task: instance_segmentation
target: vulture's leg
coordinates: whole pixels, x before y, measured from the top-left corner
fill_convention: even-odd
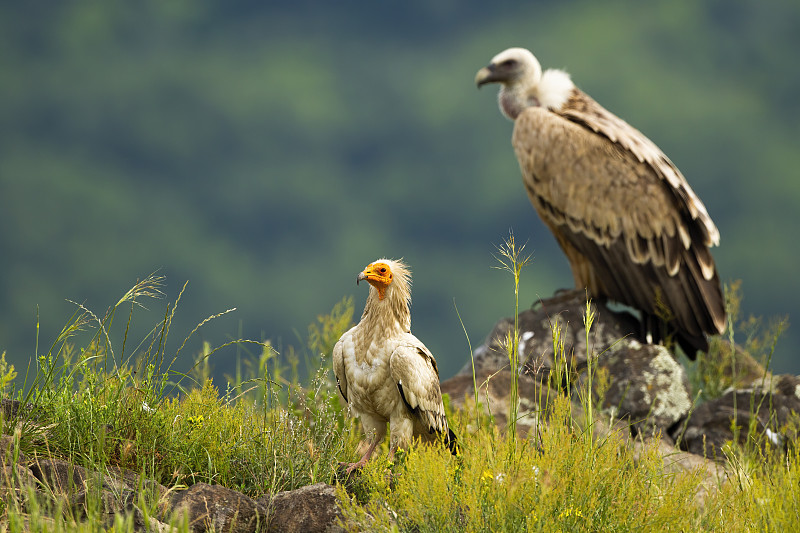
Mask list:
[[[367,462],[376,448],[380,441],[376,438],[370,445],[366,452],[358,462],[352,463],[347,464],[346,471],[347,474],[350,474],[353,470],[362,468]]]
[[[390,419],[390,449],[388,459],[393,462],[396,451],[401,448],[407,449],[410,445],[413,439],[414,431],[414,424],[412,419],[405,416],[397,416]]]
[[[382,422],[376,419],[371,419],[362,414],[362,424],[367,434],[373,434],[372,441],[364,454],[358,462],[354,463],[345,463],[346,467],[346,473],[349,474],[354,470],[363,467],[370,458],[376,448],[384,438],[386,433],[386,421]]]

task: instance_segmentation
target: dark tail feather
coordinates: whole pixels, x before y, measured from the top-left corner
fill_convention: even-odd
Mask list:
[[[444,442],[447,447],[453,456],[458,456],[460,453],[460,447],[457,441],[456,436],[452,430],[448,428],[448,433],[445,437]]]

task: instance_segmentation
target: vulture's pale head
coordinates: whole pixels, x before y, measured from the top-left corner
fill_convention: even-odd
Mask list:
[[[357,275],[357,283],[365,279],[370,285],[376,289],[379,300],[383,300],[389,293],[395,295],[405,301],[410,301],[410,268],[400,260],[379,259],[370,264],[361,272]]]
[[[540,63],[529,50],[522,48],[509,48],[493,57],[489,65],[479,70],[474,80],[478,87],[491,83],[497,83],[501,85],[498,97],[499,106],[504,115],[513,121],[526,107],[539,106],[554,109],[560,108],[567,100],[574,87],[568,74],[560,70],[550,69],[543,72]]]
[[[478,71],[475,81],[479,88],[487,83],[499,83],[504,86],[527,85],[535,85],[540,80],[542,73],[540,64],[533,54],[528,50],[523,48],[509,48],[493,57],[489,64]]]

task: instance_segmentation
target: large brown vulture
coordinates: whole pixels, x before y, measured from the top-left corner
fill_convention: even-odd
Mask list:
[[[537,59],[527,49],[510,48],[497,55],[475,75],[478,87],[490,83],[501,84],[498,99],[501,112],[515,123],[512,142],[530,201],[567,256],[577,289],[587,289],[592,297],[606,297],[640,310],[649,333],[660,340],[672,334],[690,358],[708,349],[706,334],[720,334],[726,326],[726,312],[719,278],[709,248],[719,243],[719,231],[679,170],[651,140],[578,89],[565,71],[550,69],[543,72]],[[666,328],[653,328],[654,324],[666,324]]]

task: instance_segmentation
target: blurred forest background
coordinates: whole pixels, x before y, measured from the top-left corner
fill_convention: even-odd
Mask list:
[[[368,288],[354,285],[357,272],[378,256],[405,257],[414,271],[413,330],[435,353],[444,379],[468,362],[469,350],[454,302],[475,347],[499,318],[513,314],[513,282],[508,274],[494,269],[496,248],[512,229],[534,259],[522,273],[521,307],[573,283],[566,260],[528,202],[510,144],[512,125],[497,111],[494,88],[477,92],[472,77],[496,53],[509,46],[529,47],[546,67],[566,68],[581,89],[652,138],[683,172],[721,230],[721,246],[714,251],[722,281],[743,280],[743,313],[771,318],[800,312],[800,98],[800,2],[784,0],[745,1],[573,2],[413,0],[402,2],[211,2],[150,0],[138,2],[3,2],[0,7],[0,350],[22,370],[35,352],[38,308],[40,353],[48,348],[76,307],[66,299],[82,302],[99,315],[137,281],[155,271],[167,277],[166,299],[147,302],[134,313],[135,336],[142,339],[189,279],[172,327],[173,352],[193,327],[207,316],[236,306],[237,310],[205,326],[182,353],[184,369],[205,338],[215,346],[233,338],[271,339],[279,349],[305,336],[308,323],[350,294],[360,315]],[[800,374],[800,334],[791,327],[779,341],[774,369]],[[231,373],[232,350],[212,359],[216,373]]]

